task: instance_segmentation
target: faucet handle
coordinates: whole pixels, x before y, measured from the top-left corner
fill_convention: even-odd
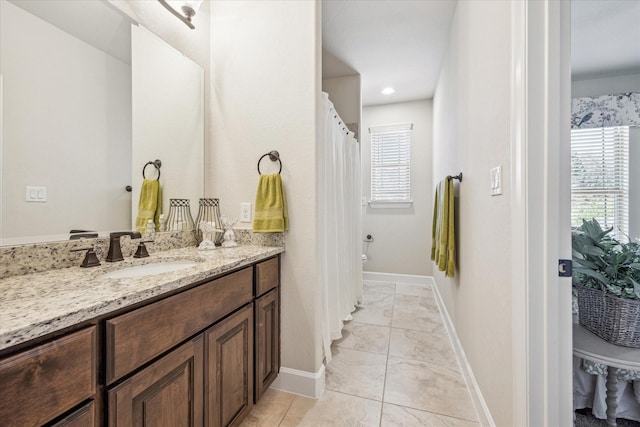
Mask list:
[[[94,250],[94,246],[88,247],[72,249],[69,251],[73,252],[82,251],[87,251],[83,260],[81,267],[85,268],[97,266],[101,265]]]
[[[143,240],[145,241],[140,241],[137,249],[136,252],[133,257],[136,258],[142,258],[149,257],[149,254],[145,245],[145,243],[152,243],[155,241],[153,240]]]
[[[135,231],[123,231],[119,232],[111,232],[109,235],[110,239],[116,239],[126,235],[131,237],[129,238],[133,239],[137,239],[142,237],[140,232]]]

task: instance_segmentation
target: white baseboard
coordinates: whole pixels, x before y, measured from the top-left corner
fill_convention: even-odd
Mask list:
[[[452,321],[448,313],[433,277],[429,277],[440,309],[444,319],[446,329],[452,339],[455,352],[460,363],[464,379],[471,394],[472,400],[479,420],[482,426],[496,427],[493,419],[476,380],[461,343],[458,338]]]
[[[432,283],[432,279],[431,276],[409,275],[405,274],[387,273],[363,271],[363,281],[374,281],[396,283],[401,283],[421,285],[427,285]]]
[[[316,373],[281,367],[279,374],[270,387],[282,391],[313,398],[320,398],[325,388],[325,368],[324,363]]]

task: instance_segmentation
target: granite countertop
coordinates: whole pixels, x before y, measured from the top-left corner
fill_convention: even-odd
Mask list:
[[[221,248],[211,251],[199,251],[194,247],[159,252],[143,259],[130,259],[114,263],[103,263],[100,267],[86,268],[74,267],[0,279],[0,350],[25,342],[148,299],[261,260],[283,252],[284,247],[276,247],[248,245],[231,248]],[[196,266],[177,271],[134,278],[113,279],[99,277],[108,272],[132,266],[152,263],[160,261],[195,261]]]

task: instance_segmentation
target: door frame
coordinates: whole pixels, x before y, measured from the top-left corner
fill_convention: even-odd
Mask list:
[[[511,24],[512,55],[511,92],[511,171],[513,192],[511,201],[513,350],[513,391],[514,426],[549,426],[572,425],[572,340],[571,317],[571,278],[558,278],[557,262],[561,258],[570,258],[570,111],[570,2],[544,1],[512,1]]]

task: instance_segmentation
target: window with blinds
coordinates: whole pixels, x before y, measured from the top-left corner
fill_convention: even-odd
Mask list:
[[[371,195],[370,202],[372,206],[377,205],[383,208],[385,203],[390,207],[407,207],[411,205],[410,165],[411,133],[413,126],[410,122],[402,124],[375,126],[370,128],[371,142]]]
[[[622,239],[629,232],[629,127],[625,126],[616,127],[581,129],[575,129],[571,131],[571,218],[572,226],[576,227],[581,225],[583,219],[595,218],[603,228],[613,227],[616,235]]]

